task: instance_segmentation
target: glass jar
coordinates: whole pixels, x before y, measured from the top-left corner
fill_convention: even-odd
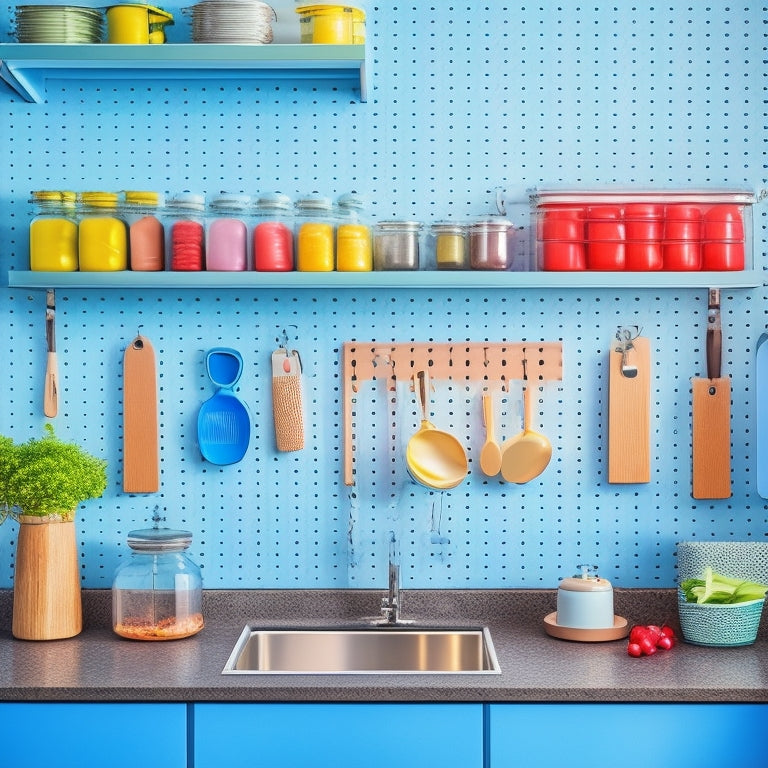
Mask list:
[[[504,218],[492,216],[476,221],[470,225],[469,232],[470,265],[472,269],[505,270],[509,268],[511,261],[508,245],[508,235],[512,223]]]
[[[112,588],[112,615],[114,632],[122,637],[139,640],[171,640],[192,636],[204,627],[202,611],[202,580],[199,568],[185,553],[193,537],[188,531],[159,528],[156,524],[153,528],[131,531],[126,541],[132,550],[131,558],[117,569]]]
[[[159,193],[150,191],[126,191],[124,195],[123,214],[128,227],[129,245],[129,260],[131,271],[163,271],[165,264],[165,241],[163,225],[157,212],[161,202]]]
[[[245,220],[250,206],[250,199],[247,195],[233,194],[220,194],[211,199],[208,208],[208,216],[206,254],[206,269],[210,271],[243,271],[247,269],[248,244],[248,228]]]
[[[466,244],[466,228],[460,224],[449,222],[439,222],[432,225],[431,229],[434,239],[435,262],[436,268],[440,270],[465,269],[468,265],[468,258]]]
[[[341,196],[337,201],[336,264],[337,271],[371,271],[373,267],[372,244],[370,227],[365,221],[363,199],[354,192]]]
[[[80,196],[81,209],[78,230],[78,254],[80,271],[121,271],[128,269],[128,234],[126,224],[118,212],[118,194],[109,192],[83,192]]]
[[[270,193],[260,196],[257,200],[255,208],[255,222],[252,241],[253,245],[253,268],[258,271],[278,272],[294,270],[294,255],[292,201],[288,196],[280,193]]]
[[[30,269],[34,271],[78,271],[78,228],[75,211],[76,197],[75,192],[57,191],[34,191],[32,197],[34,219],[30,222],[29,243]]]
[[[384,221],[376,223],[374,237],[374,269],[379,270],[419,270],[420,233],[422,228],[422,223],[414,221]]]
[[[205,252],[205,234],[204,221],[205,203],[204,196],[196,193],[185,192],[174,196],[167,202],[166,209],[168,218],[169,242],[168,250],[170,261],[170,269],[174,271],[199,271],[203,269]]]
[[[330,198],[314,194],[297,200],[295,204],[296,218],[296,270],[301,271],[326,272],[333,271],[335,267],[333,213]]]

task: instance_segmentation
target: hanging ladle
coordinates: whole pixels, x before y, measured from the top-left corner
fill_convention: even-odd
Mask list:
[[[464,480],[468,473],[468,462],[465,450],[461,444],[453,435],[437,429],[429,420],[428,405],[429,379],[427,371],[419,371],[414,378],[414,386],[417,400],[422,411],[421,426],[408,442],[406,449],[406,464],[410,475],[415,481],[428,488],[438,490],[445,490],[455,488]]]

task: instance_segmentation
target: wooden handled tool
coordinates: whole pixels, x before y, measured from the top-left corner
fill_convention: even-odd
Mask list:
[[[124,358],[123,474],[123,490],[128,493],[149,493],[159,491],[159,451],[156,367],[153,347],[146,337],[139,335],[126,348]]]
[[[693,452],[692,475],[692,496],[697,499],[722,499],[731,497],[731,462],[730,409],[731,393],[730,378],[721,376],[722,338],[720,311],[720,289],[709,289],[707,333],[706,342],[707,378],[697,377],[692,378],[692,446]]]
[[[46,295],[46,328],[47,358],[44,387],[43,410],[46,417],[52,418],[57,416],[58,410],[58,367],[55,337],[55,290],[48,289]]]
[[[650,483],[650,350],[649,339],[634,335],[625,329],[620,329],[616,336],[620,343],[611,350],[609,357],[609,414],[608,437],[608,483]]]

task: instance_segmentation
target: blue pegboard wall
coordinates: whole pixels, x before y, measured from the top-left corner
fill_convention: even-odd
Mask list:
[[[385,586],[388,531],[398,536],[406,587],[553,587],[581,561],[596,561],[617,586],[673,586],[675,541],[693,538],[766,538],[768,514],[754,484],[754,345],[767,324],[764,288],[723,291],[724,369],[733,380],[733,498],[699,503],[690,497],[690,376],[703,373],[706,290],[436,289],[394,290],[57,290],[57,328],[63,392],[56,430],[109,460],[110,486],[103,499],[87,503],[78,516],[85,586],[107,588],[126,551],[126,533],[145,524],[158,503],[171,524],[193,531],[192,553],[209,588]],[[536,186],[694,188],[762,186],[766,151],[765,3],[749,2],[727,7],[668,1],[650,8],[595,1],[588,4],[404,4],[367,6],[371,90],[366,104],[346,89],[306,82],[215,81],[49,82],[46,104],[26,104],[6,88],[0,92],[3,138],[0,156],[0,271],[26,268],[29,193],[42,188],[309,192],[365,191],[374,218],[460,219],[493,211],[499,187],[521,202],[511,214],[526,221],[526,190]],[[563,381],[547,383],[538,397],[539,427],[554,443],[553,461],[541,478],[521,487],[484,478],[476,466],[483,437],[478,387],[434,382],[434,421],[462,436],[473,469],[466,483],[446,494],[434,494],[409,482],[402,463],[403,446],[419,421],[408,383],[400,382],[394,405],[379,383],[363,386],[356,402],[357,484],[349,489],[342,480],[340,345],[349,340],[563,340]],[[651,483],[622,487],[606,483],[607,357],[617,325],[641,325],[653,349]],[[5,377],[0,404],[0,432],[23,439],[41,432],[45,292],[3,288],[0,309]],[[129,496],[121,493],[122,353],[139,330],[153,342],[159,361],[162,485],[160,494]],[[202,363],[206,349],[221,345],[238,348],[246,363],[238,391],[251,408],[254,437],[244,462],[221,469],[201,461],[194,424],[201,402],[213,393]],[[269,356],[286,329],[304,364],[307,447],[296,454],[278,454],[273,447]],[[0,587],[12,584],[15,523],[0,528]],[[520,419],[515,392],[496,401],[500,438]],[[765,206],[755,207],[756,260],[762,270],[766,238]],[[179,42],[185,30],[182,16],[170,39]],[[294,10],[285,3],[276,6],[280,19]],[[10,29],[11,5],[0,20]]]

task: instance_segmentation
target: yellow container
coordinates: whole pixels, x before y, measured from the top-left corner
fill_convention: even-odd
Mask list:
[[[371,231],[367,225],[356,223],[348,223],[337,226],[337,271],[371,271],[373,268]]]
[[[78,267],[78,228],[75,218],[75,193],[58,191],[33,191],[33,201],[37,210],[36,215],[30,226],[30,269],[34,271],[76,271]]]
[[[297,238],[296,269],[300,271],[329,272],[334,270],[334,230],[332,224],[321,222],[307,222],[300,225]]]
[[[119,271],[126,270],[128,266],[128,236],[126,224],[122,219],[118,218],[116,209],[118,198],[116,194],[100,192],[82,193],[81,202],[85,209],[79,224],[79,263],[80,271]]]
[[[154,6],[143,4],[124,4],[109,7],[106,12],[107,22],[107,35],[108,43],[115,44],[134,44],[165,43],[164,26],[174,24],[172,14]]]
[[[301,43],[326,44],[363,44],[365,40],[365,13],[360,9],[348,6],[334,5],[310,5],[297,7],[296,11],[300,17]]]

